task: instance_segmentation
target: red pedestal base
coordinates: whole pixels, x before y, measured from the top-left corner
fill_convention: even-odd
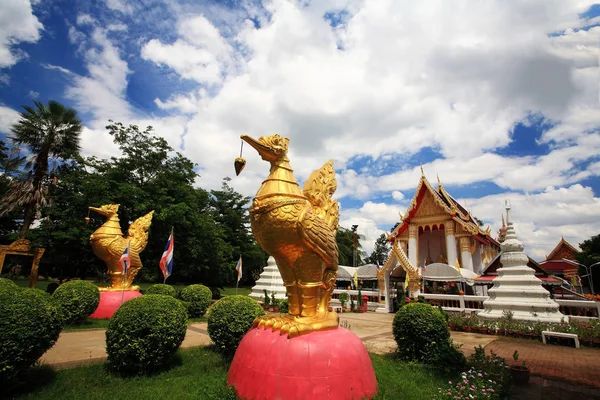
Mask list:
[[[372,398],[377,393],[377,382],[370,358],[363,343],[355,334],[344,328],[314,332],[290,339],[276,331],[253,328],[243,338],[236,352],[228,374],[228,385],[234,386],[237,394],[241,399],[250,400],[299,400],[324,399],[339,400]]]
[[[121,305],[123,301],[127,301],[143,295],[137,291],[125,291],[123,297],[123,292],[119,291],[100,291],[100,301],[96,310],[88,318],[103,319],[111,318],[115,312]]]

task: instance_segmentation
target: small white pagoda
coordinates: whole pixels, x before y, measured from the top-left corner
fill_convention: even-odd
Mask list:
[[[523,252],[524,246],[517,238],[510,215],[510,203],[506,200],[507,224],[506,239],[502,243],[500,261],[503,267],[497,270],[498,276],[493,281],[493,287],[488,290],[489,298],[483,302],[485,309],[478,313],[479,317],[491,319],[499,319],[503,317],[505,311],[510,311],[514,320],[524,320],[550,322],[560,322],[564,315],[559,312],[559,305],[550,297],[550,293],[542,287],[542,281],[534,275],[534,270],[527,266],[528,256]]]
[[[267,264],[249,295],[252,298],[260,302],[264,302],[264,291],[265,289],[270,297],[273,292],[276,298],[280,300],[287,298],[285,286],[280,273],[276,264],[275,260],[272,256],[268,258]]]

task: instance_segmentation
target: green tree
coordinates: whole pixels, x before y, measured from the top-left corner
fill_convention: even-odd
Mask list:
[[[141,130],[135,125],[128,126],[110,121],[107,129],[124,156],[105,160],[92,157],[77,163],[66,164],[59,169],[60,179],[54,193],[56,200],[55,206],[49,209],[40,229],[39,240],[46,244],[47,250],[44,259],[53,264],[68,263],[69,273],[84,274],[93,271],[103,272],[106,266],[92,255],[88,242],[90,234],[105,220],[92,212],[89,227],[82,220],[88,213],[87,207],[110,203],[120,204],[119,215],[123,232],[127,231],[130,222],[152,210],[155,211],[150,229],[149,241],[141,256],[144,267],[137,276],[141,279],[163,281],[158,265],[172,226],[175,235],[174,269],[170,281],[201,282],[208,286],[221,286],[232,279],[229,261],[232,256],[231,246],[226,242],[223,230],[215,221],[210,202],[211,198],[207,191],[193,186],[197,176],[194,163],[172,149],[163,137],[155,136],[152,127]]]
[[[389,255],[391,248],[391,244],[387,239],[385,234],[381,234],[378,238],[375,243],[375,247],[373,251],[369,257],[364,261],[372,264],[377,264],[383,266]]]
[[[341,227],[340,226],[336,234],[336,240],[338,245],[339,255],[339,265],[352,266],[353,262],[354,233],[351,230]],[[364,256],[364,252],[360,250],[362,247],[360,240],[364,239],[364,236],[357,234],[357,256],[356,265],[363,265],[362,257]]]
[[[230,261],[232,267],[232,271],[241,254],[243,261],[243,274],[240,284],[245,285],[253,285],[263,270],[268,256],[255,241],[250,229],[250,221],[248,208],[251,198],[242,195],[229,186],[230,178],[227,177],[223,179],[221,190],[211,190],[211,205],[215,213],[215,219],[222,229],[224,233],[226,241],[231,245],[232,249],[233,257]]]
[[[20,113],[20,119],[11,129],[12,134],[11,139],[14,145],[20,147],[26,147],[32,155],[25,167],[25,175],[20,179],[13,179],[9,189],[2,199],[2,215],[17,209],[23,209],[23,223],[20,233],[21,238],[25,237],[39,209],[47,204],[48,187],[57,181],[52,173],[56,165],[56,161],[70,159],[78,155],[79,149],[79,139],[82,128],[82,123],[78,118],[75,110],[64,106],[56,101],[50,101],[48,105],[35,101],[36,109],[24,105],[25,112]],[[52,161],[53,166],[51,171],[48,170]]]
[[[581,252],[576,255],[578,262],[589,267],[594,264],[600,262],[600,233],[586,240],[579,244]],[[589,270],[592,274],[594,283],[594,290],[597,294],[600,288],[600,265],[596,265]],[[579,275],[584,275],[587,273],[584,269],[580,267]]]
[[[6,195],[11,183],[11,174],[22,160],[14,158],[9,156],[8,148],[3,141],[0,141],[0,198],[2,198]],[[18,217],[16,210],[10,213],[0,214],[0,242],[6,242],[10,240],[9,235],[13,234],[18,228],[16,220]]]

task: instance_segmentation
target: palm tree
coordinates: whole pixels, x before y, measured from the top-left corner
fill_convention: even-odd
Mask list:
[[[79,149],[79,139],[82,128],[82,124],[74,109],[68,108],[56,101],[49,101],[47,106],[40,102],[34,101],[36,108],[24,106],[25,112],[20,113],[20,119],[11,129],[13,136],[10,137],[12,144],[21,148],[27,148],[31,156],[25,167],[24,175],[13,179],[10,188],[3,198],[0,215],[4,215],[9,212],[22,207],[24,212],[23,225],[19,237],[24,238],[32,223],[40,206],[46,206],[49,185],[56,182],[56,177],[50,176],[58,160],[67,160],[78,155]],[[53,159],[53,169],[49,171],[50,160]]]

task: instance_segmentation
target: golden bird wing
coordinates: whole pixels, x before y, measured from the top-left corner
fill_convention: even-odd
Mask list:
[[[333,167],[333,160],[329,160],[320,168],[312,172],[305,184],[302,192],[312,205],[314,211],[321,219],[325,220],[328,225],[332,230],[337,231],[338,225],[339,206],[337,201],[332,200],[332,196],[336,189],[335,169]]]
[[[152,219],[154,211],[152,211],[147,214],[135,220],[129,227],[127,240],[130,240],[130,244],[132,252],[138,254],[142,252],[145,248],[147,244],[149,235],[148,230],[150,226]]]
[[[318,216],[311,208],[307,208],[299,220],[298,228],[304,243],[319,255],[329,267],[337,267],[338,261],[338,248],[336,238],[336,231],[330,228],[326,221]]]

